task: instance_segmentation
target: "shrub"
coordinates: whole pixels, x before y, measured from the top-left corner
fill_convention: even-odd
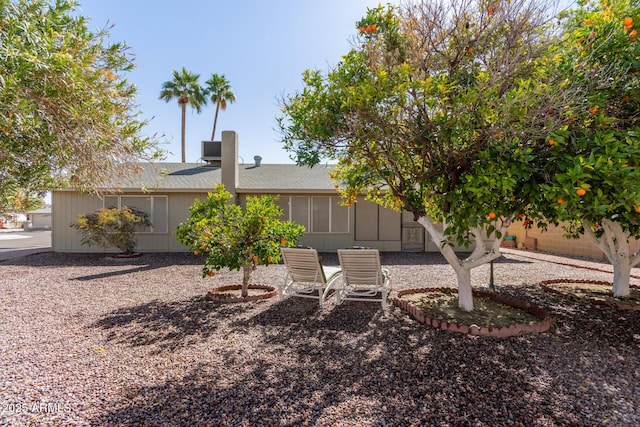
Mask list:
[[[126,254],[134,254],[137,243],[134,238],[134,234],[141,226],[150,226],[151,224],[147,213],[134,208],[126,207],[126,206],[121,209],[113,208],[102,208],[92,213],[79,215],[69,226],[81,231],[83,237],[81,243],[84,245],[95,245],[106,249],[113,247],[118,249]]]

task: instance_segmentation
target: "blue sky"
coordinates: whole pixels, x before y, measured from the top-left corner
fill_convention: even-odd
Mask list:
[[[379,0],[185,0],[181,2],[164,0],[80,0],[78,13],[89,18],[89,27],[95,29],[114,24],[110,31],[111,41],[123,41],[130,46],[137,67],[127,78],[139,88],[137,102],[145,117],[151,121],[145,132],[150,135],[157,134],[168,143],[162,147],[169,151],[166,161],[180,161],[180,109],[176,101],[169,103],[159,100],[162,83],[171,79],[172,70],[184,67],[200,76],[201,85],[212,73],[225,74],[238,100],[219,113],[216,140],[222,130],[236,130],[239,135],[239,152],[244,162],[251,163],[255,155],[261,155],[264,163],[291,163],[288,153],[283,150],[276,128],[276,119],[279,115],[278,98],[302,88],[301,74],[306,69],[328,70],[350,49],[353,38],[357,33],[355,22],[365,15],[367,8],[378,6]],[[209,105],[199,114],[188,108],[186,122],[186,160],[193,163],[200,158],[200,140],[210,139],[215,111],[214,105]]]

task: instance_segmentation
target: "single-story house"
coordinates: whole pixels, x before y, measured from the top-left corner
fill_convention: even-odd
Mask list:
[[[138,250],[145,252],[175,252],[188,251],[187,247],[177,242],[173,230],[189,217],[189,208],[196,198],[205,199],[216,184],[222,182],[238,204],[243,205],[248,195],[279,195],[278,205],[283,209],[285,217],[305,226],[306,231],[299,243],[325,252],[353,246],[365,246],[391,252],[406,251],[422,251],[437,252],[438,248],[420,224],[416,223],[408,212],[396,212],[360,198],[350,207],[343,206],[329,175],[331,165],[319,165],[312,168],[289,164],[262,164],[258,155],[252,164],[238,163],[238,135],[231,130],[222,133],[222,141],[214,142],[204,141],[202,149],[202,163],[150,163],[142,165],[143,171],[126,182],[113,184],[119,192],[101,197],[80,193],[71,188],[52,191],[53,220],[52,229],[52,248],[58,252],[95,252],[101,249],[81,245],[80,233],[68,225],[79,215],[92,212],[103,207],[135,207],[150,213],[152,226],[137,234]],[[514,246],[565,255],[583,256],[604,259],[602,252],[584,237],[577,239],[564,239],[561,227],[550,226],[546,232],[535,229],[524,230],[521,222],[516,222],[508,230]],[[635,241],[631,248],[640,249],[640,241]]]
[[[437,247],[429,239],[423,227],[414,221],[411,214],[396,212],[360,198],[350,207],[342,205],[329,173],[332,166],[319,165],[312,168],[289,164],[262,164],[257,155],[253,164],[238,163],[238,135],[232,131],[224,131],[220,142],[203,142],[203,163],[150,163],[142,165],[142,172],[124,183],[115,183],[116,193],[99,198],[95,195],[80,193],[71,188],[52,191],[53,218],[52,237],[53,250],[59,252],[95,252],[101,249],[82,245],[80,232],[68,226],[78,215],[92,212],[103,207],[136,207],[149,213],[152,226],[137,234],[138,250],[145,252],[187,251],[187,247],[177,242],[173,230],[189,217],[189,208],[196,198],[205,199],[216,184],[222,182],[238,204],[243,205],[247,196],[279,195],[278,205],[283,209],[285,217],[305,226],[306,232],[299,243],[324,251],[334,251],[340,248],[359,246],[377,248],[383,251],[438,251]]]

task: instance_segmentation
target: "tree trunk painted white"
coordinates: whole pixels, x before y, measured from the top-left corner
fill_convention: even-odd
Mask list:
[[[468,258],[460,260],[445,236],[446,224],[444,225],[442,231],[437,228],[433,220],[428,216],[418,217],[418,222],[426,229],[444,257],[454,270],[456,274],[458,283],[458,302],[459,308],[465,311],[473,311],[473,302],[471,280],[471,270],[476,267],[483,265],[501,256],[500,246],[513,217],[503,219],[497,230],[500,234],[500,238],[496,237],[490,247],[488,248],[483,237],[484,234],[482,228],[475,228],[470,230],[475,244],[474,250]]]
[[[465,311],[473,311],[473,298],[471,282],[471,268],[454,268],[457,277],[458,283],[458,302],[459,308]]]
[[[629,246],[630,235],[622,227],[618,222],[608,219],[602,219],[602,225],[604,232],[599,239],[592,230],[592,224],[585,219],[583,222],[586,237],[603,252],[612,265],[614,270],[613,287],[612,291],[614,296],[620,298],[625,298],[630,296],[630,280],[631,268],[640,263],[640,251],[631,255]]]

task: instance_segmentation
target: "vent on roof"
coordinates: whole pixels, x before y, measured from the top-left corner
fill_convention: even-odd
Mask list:
[[[261,156],[256,155],[255,157],[254,155],[255,167],[260,167],[262,158]]]

